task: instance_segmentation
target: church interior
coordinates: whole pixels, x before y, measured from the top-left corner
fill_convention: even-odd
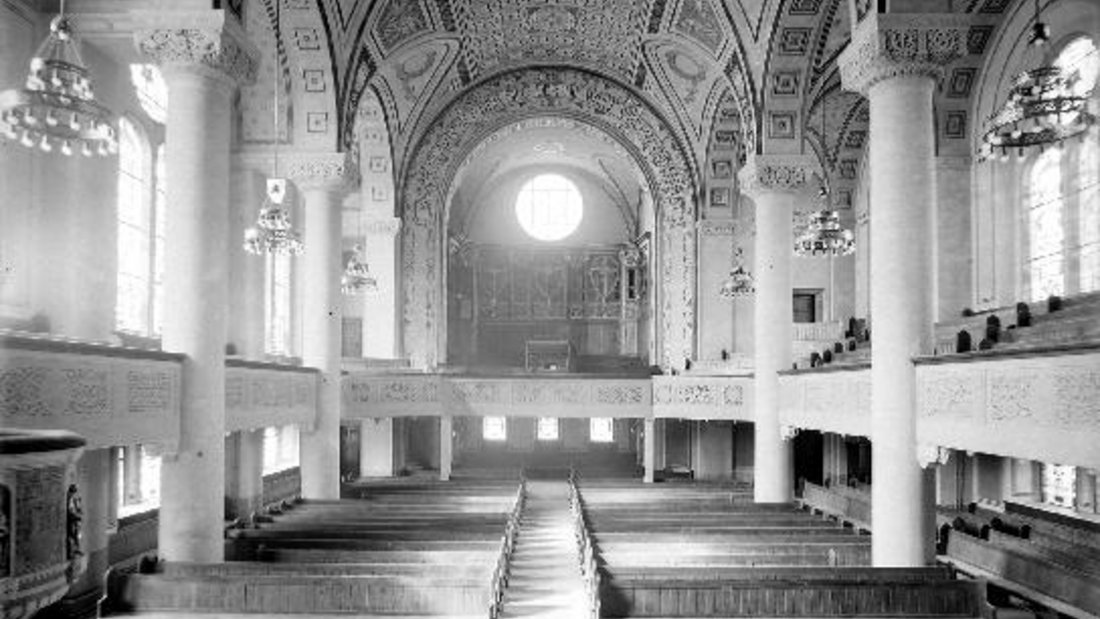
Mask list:
[[[981,617],[987,619],[1097,619],[1100,602],[1100,1],[1081,0],[0,0],[0,619],[101,617],[564,617]]]

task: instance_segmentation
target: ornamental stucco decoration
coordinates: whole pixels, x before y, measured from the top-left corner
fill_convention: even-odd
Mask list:
[[[875,14],[862,21],[856,28],[851,42],[838,59],[842,82],[845,89],[866,94],[871,87],[882,80],[906,76],[927,76],[937,80],[942,74],[945,65],[967,54],[966,42],[969,20],[966,16],[949,14]]]
[[[807,155],[757,155],[750,158],[738,175],[742,192],[749,197],[755,198],[763,193],[782,192],[801,192],[809,189],[813,181],[813,175],[820,169],[815,160]]]
[[[138,16],[141,25],[134,33],[135,45],[140,53],[163,68],[190,66],[204,67],[216,75],[225,76],[236,85],[254,84],[257,75],[259,53],[234,18],[226,18],[224,11],[213,11],[193,12],[166,11],[154,13],[144,13]]]
[[[603,131],[620,142],[641,166],[650,184],[660,218],[661,248],[660,282],[663,301],[659,318],[662,338],[661,364],[678,367],[693,354],[695,266],[694,184],[685,150],[668,124],[630,90],[610,80],[576,69],[543,67],[502,74],[463,94],[441,113],[416,144],[405,173],[400,208],[402,219],[402,267],[405,274],[403,351],[416,368],[435,366],[442,346],[442,292],[444,288],[442,261],[446,198],[462,163],[484,138],[500,128],[533,117],[574,117]]]
[[[358,180],[359,172],[358,165],[345,153],[292,153],[283,158],[282,169],[285,175],[303,188],[320,187],[339,188],[355,184]]]

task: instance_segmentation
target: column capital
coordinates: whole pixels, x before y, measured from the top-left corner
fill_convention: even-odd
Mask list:
[[[342,191],[347,189],[358,181],[358,167],[350,159],[347,153],[333,152],[302,153],[297,152],[280,157],[282,173],[303,190],[317,189],[335,191]]]
[[[400,230],[401,226],[401,219],[396,217],[374,217],[366,216],[363,226],[364,235],[368,237],[377,237],[394,238]]]
[[[924,14],[872,13],[855,27],[851,42],[838,59],[843,88],[866,95],[872,86],[886,79],[909,76],[922,76],[937,80],[942,76],[945,65],[967,54],[966,40],[970,19],[964,15],[948,14]]]
[[[233,86],[253,84],[256,78],[260,55],[258,48],[250,41],[240,23],[225,10],[145,11],[135,15],[135,28],[133,39],[139,53],[164,69],[167,74],[178,70],[202,72],[222,80]]]
[[[813,183],[813,175],[820,169],[814,158],[808,155],[755,155],[750,158],[738,174],[741,192],[754,199],[764,194],[773,193],[798,193],[809,189]]]

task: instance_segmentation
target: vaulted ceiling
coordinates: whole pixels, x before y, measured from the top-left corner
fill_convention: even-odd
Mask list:
[[[352,145],[357,106],[368,89],[381,101],[389,128],[394,170],[400,175],[402,165],[438,113],[468,89],[499,73],[529,66],[568,66],[588,70],[634,89],[673,126],[705,177],[716,145],[736,148],[735,162],[752,152],[816,154],[823,163],[840,208],[847,204],[867,134],[866,101],[840,89],[835,60],[850,40],[850,6],[866,6],[871,0],[283,0],[284,70],[294,83],[295,140],[327,140],[340,147]],[[967,154],[970,92],[988,39],[1011,0],[904,0],[910,11],[951,9],[973,15],[969,41],[971,55],[950,66],[937,96],[937,141],[941,153]],[[269,16],[275,0],[248,0]],[[827,136],[821,137],[823,109]]]

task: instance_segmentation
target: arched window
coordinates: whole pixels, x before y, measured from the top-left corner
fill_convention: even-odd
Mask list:
[[[154,153],[145,136],[134,122],[124,117],[120,119],[119,146],[117,237],[118,271],[116,306],[116,326],[118,330],[144,336],[153,336],[159,329],[159,313],[157,307],[162,269],[163,223],[164,208],[161,183],[157,178],[163,176],[163,164],[154,160]],[[161,154],[163,149],[157,149],[156,153]]]
[[[143,64],[133,64],[130,66],[131,72],[131,80],[139,103],[150,119],[157,123],[163,124],[166,120],[168,95],[167,86],[160,71],[155,65]]]
[[[1062,145],[1039,152],[1025,176],[1023,225],[1026,229],[1025,273],[1029,283],[1030,297],[1034,302],[1055,295],[1069,295],[1100,290],[1100,151],[1095,133],[1089,132]],[[1063,68],[1070,77],[1069,90],[1076,96],[1090,96],[1100,74],[1100,55],[1092,38],[1081,36],[1072,39],[1062,46],[1052,63]]]
[[[263,441],[263,474],[268,475],[299,466],[299,429],[295,424],[279,427],[269,427],[264,430]]]

